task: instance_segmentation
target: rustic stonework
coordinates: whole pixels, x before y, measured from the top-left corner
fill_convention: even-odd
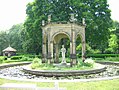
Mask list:
[[[82,43],[82,56],[84,55],[85,51],[85,25],[78,24],[74,22],[61,23],[61,22],[56,23],[48,22],[48,24],[43,25],[42,28],[42,38],[43,42],[42,47],[42,55],[46,55],[47,56],[43,56],[42,61],[45,62],[58,62],[59,57],[59,53],[58,44],[62,38],[69,38],[70,42],[70,50],[71,64],[76,64],[77,60],[76,62],[76,40],[78,36],[80,36]],[[53,49],[55,46],[55,54],[53,54]],[[54,60],[53,58],[54,56],[53,55],[57,56],[55,58]]]

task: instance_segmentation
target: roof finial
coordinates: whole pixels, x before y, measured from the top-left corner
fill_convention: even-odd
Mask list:
[[[48,15],[48,23],[52,22],[51,21],[51,15],[52,14]]]
[[[9,43],[9,47],[12,47],[10,45]]]

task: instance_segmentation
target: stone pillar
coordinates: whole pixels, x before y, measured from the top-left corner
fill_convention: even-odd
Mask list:
[[[50,48],[51,46],[50,50],[51,48],[51,58],[50,63],[53,63],[53,41],[50,42]]]
[[[59,50],[58,43],[56,43],[55,46],[55,61],[53,62],[58,63],[59,63]]]
[[[48,53],[47,58],[49,65],[51,62],[51,58],[52,60],[51,53],[51,48],[49,34],[48,36]]]
[[[47,58],[46,60],[47,55],[46,44],[47,43],[43,43],[42,48],[42,63],[43,63],[47,62]]]
[[[86,48],[85,35],[85,29],[84,32],[82,40],[82,61],[84,62],[86,58]]]
[[[46,37],[47,39],[46,32],[45,34],[43,29],[42,33],[43,37],[42,35],[42,63],[44,63],[47,61],[46,57],[47,59],[47,55],[46,44]]]
[[[82,61],[84,62],[86,58],[86,48],[85,41],[83,41],[82,44]]]
[[[77,63],[76,54],[76,39],[75,41],[76,37],[75,32],[73,29],[72,32],[71,39],[72,39],[70,43],[70,54],[71,62],[71,66],[76,64]]]

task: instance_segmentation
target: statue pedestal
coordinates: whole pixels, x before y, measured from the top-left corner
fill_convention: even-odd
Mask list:
[[[60,68],[65,67],[70,67],[70,63],[61,63],[59,64],[55,64],[53,65]]]
[[[67,63],[65,62],[60,63],[61,66],[67,66]]]

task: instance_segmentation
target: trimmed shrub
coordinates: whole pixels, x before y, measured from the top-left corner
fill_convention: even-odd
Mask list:
[[[24,56],[19,60],[22,61],[32,61],[34,59]]]
[[[32,62],[31,67],[32,69],[36,69],[36,68],[40,67],[40,66],[42,63],[40,59],[38,58],[34,58]]]
[[[119,61],[119,57],[108,57],[104,59],[107,61]]]
[[[87,54],[86,57],[88,58],[92,57],[93,58],[101,58],[114,57],[119,57],[119,54]],[[81,55],[78,55],[78,57],[81,57]]]
[[[12,55],[11,60],[18,60],[22,58],[22,56],[13,56]]]
[[[40,58],[41,58],[41,55],[28,55],[29,58],[37,58],[35,57]]]
[[[91,59],[93,58],[89,58],[84,61],[84,66],[93,67],[94,63],[95,62]]]
[[[0,64],[3,63],[4,58],[2,57],[0,57]]]

